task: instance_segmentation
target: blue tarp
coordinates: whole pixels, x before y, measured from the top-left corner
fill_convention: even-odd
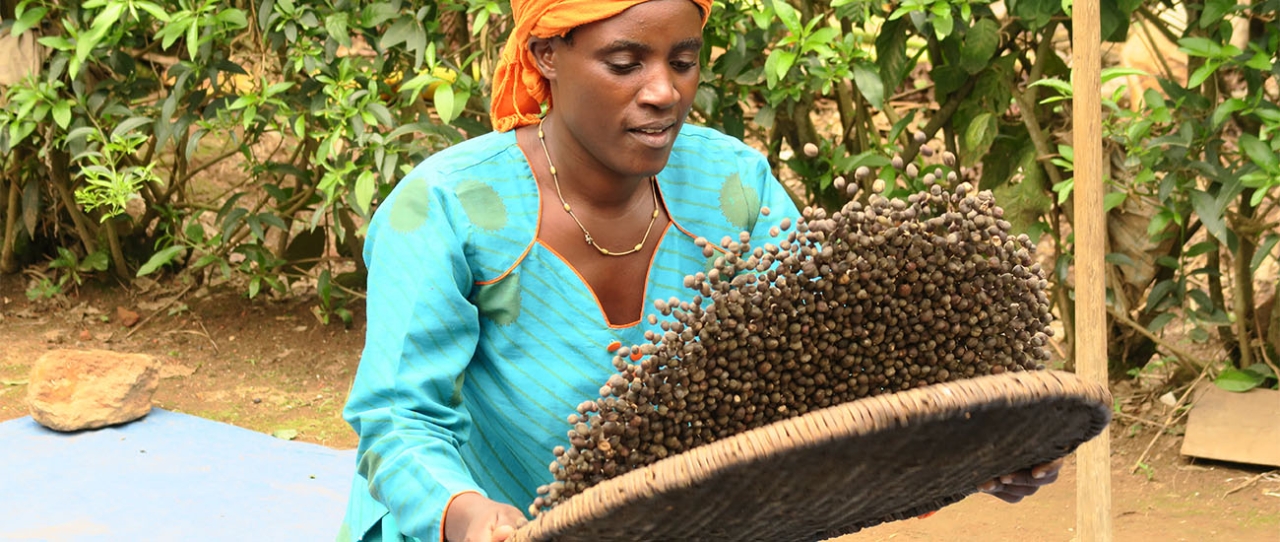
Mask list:
[[[354,450],[341,451],[309,443],[295,442],[201,418],[154,408],[146,417],[124,425],[68,434],[48,430],[27,417],[0,423],[0,540],[80,541],[259,540],[332,541],[340,526],[354,467]]]

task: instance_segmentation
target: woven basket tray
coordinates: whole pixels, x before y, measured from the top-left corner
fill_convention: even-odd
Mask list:
[[[1104,385],[1086,382],[1067,372],[1039,371],[986,376],[857,400],[768,425],[682,453],[593,486],[540,516],[517,532],[513,542],[548,541],[802,541],[827,539],[881,523],[917,516],[959,501],[989,479],[1063,457],[1101,432],[1110,420],[1110,394]]]

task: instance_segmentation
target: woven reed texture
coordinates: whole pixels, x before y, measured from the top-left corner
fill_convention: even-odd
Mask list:
[[[984,376],[857,400],[768,425],[688,451],[593,486],[547,512],[518,531],[513,542],[546,541],[802,541],[827,539],[885,522],[914,517],[961,500],[988,479],[1063,457],[1101,432],[1110,420],[1111,396],[1105,385],[1083,381],[1072,374],[1054,370]]]

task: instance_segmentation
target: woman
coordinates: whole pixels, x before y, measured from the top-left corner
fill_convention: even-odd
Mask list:
[[[682,286],[683,277],[709,267],[694,238],[718,239],[747,230],[759,238],[784,217],[799,215],[760,154],[735,139],[705,128],[684,126],[698,83],[702,28],[710,11],[711,0],[516,0],[512,5],[515,25],[494,79],[493,131],[433,156],[408,175],[381,205],[370,226],[365,255],[370,267],[367,344],[344,415],[360,436],[359,463],[341,540],[397,540],[500,541],[526,520],[520,510],[533,501],[535,487],[550,481],[551,449],[566,442],[564,419],[614,372],[609,344],[640,344],[649,325],[644,318],[655,300],[691,296]],[[1026,484],[992,490],[1017,499],[1056,476],[1054,465]]]

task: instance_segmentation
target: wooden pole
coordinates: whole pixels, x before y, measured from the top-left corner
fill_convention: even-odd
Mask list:
[[[1102,139],[1101,128],[1101,63],[1100,0],[1076,0],[1072,15],[1073,99],[1074,195],[1076,326],[1075,338],[1076,372],[1082,379],[1108,384],[1104,261],[1105,251],[1105,228]],[[1109,430],[1078,448],[1077,531],[1080,542],[1111,542],[1111,483]]]

